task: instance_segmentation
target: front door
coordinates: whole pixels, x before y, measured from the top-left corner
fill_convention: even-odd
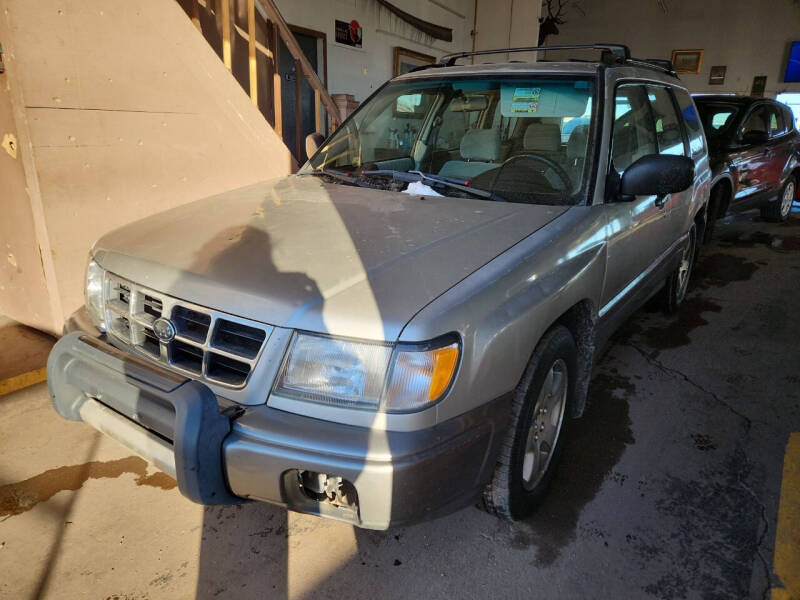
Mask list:
[[[746,117],[737,135],[738,142],[741,146],[732,158],[731,162],[737,173],[737,180],[734,201],[739,207],[760,200],[770,189],[772,177],[767,143],[755,144],[746,143],[746,135],[754,133],[760,133],[767,135],[769,131],[770,110],[766,104],[758,104],[752,108]]]
[[[279,72],[281,79],[282,125],[283,141],[301,165],[308,159],[305,152],[305,137],[315,131],[316,125],[315,111],[316,107],[313,89],[304,76],[296,67],[296,62],[281,38],[279,53]],[[318,62],[318,37],[311,35],[294,31],[294,35],[298,42],[304,54],[315,71],[319,73]],[[297,79],[300,80],[300,95],[297,94]]]

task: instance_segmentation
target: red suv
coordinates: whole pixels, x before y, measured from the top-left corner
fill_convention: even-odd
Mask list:
[[[761,98],[714,95],[694,96],[708,142],[712,173],[712,187],[708,214],[721,218],[730,209],[738,211],[759,208],[763,219],[775,221],[786,220],[790,213],[793,201],[798,199],[798,182],[800,178],[800,134],[795,126],[791,110],[784,104]],[[714,219],[709,218],[706,236],[708,240],[713,229]]]

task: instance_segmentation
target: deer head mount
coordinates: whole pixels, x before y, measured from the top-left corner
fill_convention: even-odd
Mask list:
[[[581,5],[581,0],[544,0],[542,7],[542,15],[539,19],[539,32],[538,45],[542,46],[549,35],[558,35],[559,31],[558,26],[566,23],[564,17],[569,8],[573,8],[582,14],[585,14]]]

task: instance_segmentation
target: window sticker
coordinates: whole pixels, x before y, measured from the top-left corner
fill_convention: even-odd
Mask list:
[[[536,102],[540,99],[541,91],[541,87],[536,87],[534,88],[516,88],[513,95],[512,100],[514,102]]]
[[[535,114],[537,111],[539,105],[538,101],[533,101],[529,102],[512,102],[511,109],[511,114],[518,114],[522,113]]]
[[[591,86],[586,82],[572,82],[548,81],[541,85],[527,86],[521,86],[510,84],[503,84],[501,88],[501,113],[503,117],[552,117],[556,118],[577,117],[584,114],[592,94]]]

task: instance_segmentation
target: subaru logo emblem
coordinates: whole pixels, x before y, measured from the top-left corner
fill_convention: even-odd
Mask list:
[[[171,341],[175,338],[176,332],[175,327],[169,319],[161,317],[157,319],[153,322],[153,330],[157,338],[162,342],[167,343]]]

